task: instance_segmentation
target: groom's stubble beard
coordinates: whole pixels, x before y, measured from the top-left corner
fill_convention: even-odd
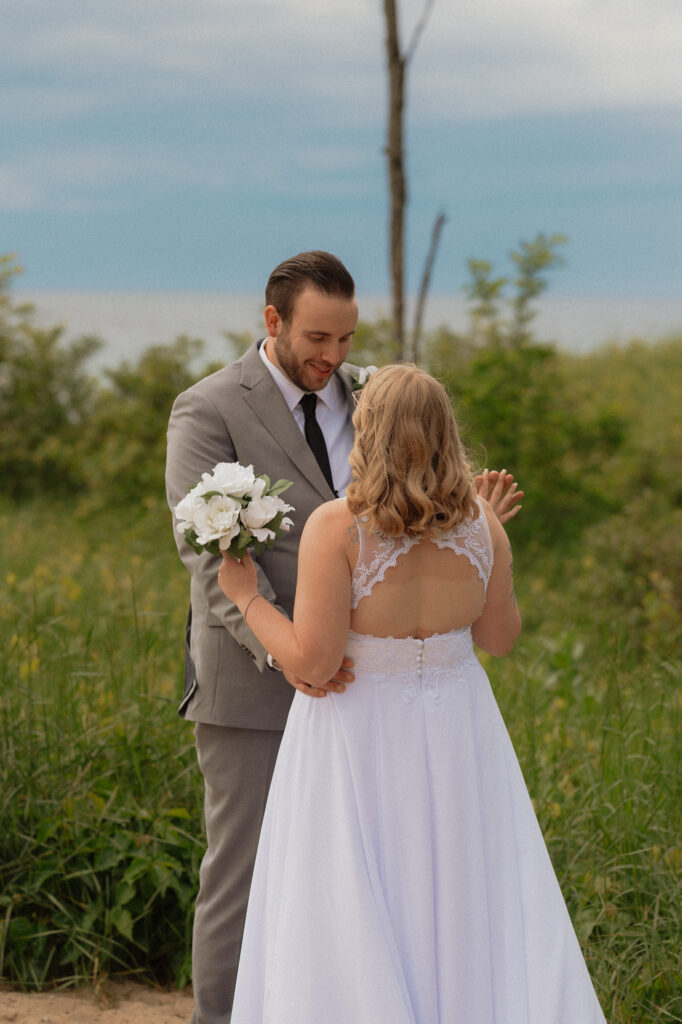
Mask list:
[[[274,353],[279,367],[291,381],[303,391],[310,392],[320,390],[325,387],[332,375],[343,363],[343,359],[334,365],[332,371],[326,380],[315,379],[311,372],[306,376],[306,360],[299,359],[294,352],[291,340],[290,329],[287,325],[283,324],[278,337],[272,339]]]

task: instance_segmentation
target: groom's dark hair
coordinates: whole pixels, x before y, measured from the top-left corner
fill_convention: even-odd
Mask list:
[[[305,288],[310,287],[328,295],[351,299],[355,297],[355,286],[353,278],[341,261],[332,254],[322,251],[310,251],[301,253],[282,262],[272,271],[267,284],[265,293],[266,305],[273,305],[284,323],[289,322],[292,316],[296,299]]]

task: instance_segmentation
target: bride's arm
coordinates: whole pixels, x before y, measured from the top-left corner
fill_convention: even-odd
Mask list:
[[[487,652],[495,656],[502,656],[511,650],[521,630],[521,617],[515,598],[513,574],[513,556],[511,546],[501,522],[487,502],[483,502],[490,531],[494,558],[493,567],[486,593],[486,601],[481,615],[472,623],[472,638],[477,645]]]
[[[254,564],[249,556],[238,562],[224,555],[218,581],[223,591],[245,616],[252,631],[276,661],[312,685],[327,683],[337,670],[342,661],[349,632],[351,575],[347,552],[349,544],[348,528],[352,520],[343,501],[321,505],[310,517],[302,533],[299,551],[297,586],[293,622],[283,615],[259,594]]]

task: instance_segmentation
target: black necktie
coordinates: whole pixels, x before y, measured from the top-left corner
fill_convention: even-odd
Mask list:
[[[317,403],[317,395],[309,393],[301,397],[300,404],[304,413],[304,425],[305,437],[332,491],[336,494],[334,487],[330,464],[326,445],[323,433],[317,420],[315,412]]]

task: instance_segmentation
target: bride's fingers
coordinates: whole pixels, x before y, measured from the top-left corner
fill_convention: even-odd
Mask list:
[[[521,509],[523,507],[519,504],[514,506],[507,512],[500,515],[500,521],[503,525],[516,516]]]
[[[504,495],[506,489],[513,479],[512,475],[507,473],[506,469],[503,469],[497,474],[491,494],[490,501],[493,505],[499,502]],[[493,475],[491,472],[491,478]]]
[[[506,488],[500,499],[499,504],[502,509],[506,510],[513,501],[518,488],[517,482],[511,482]]]

